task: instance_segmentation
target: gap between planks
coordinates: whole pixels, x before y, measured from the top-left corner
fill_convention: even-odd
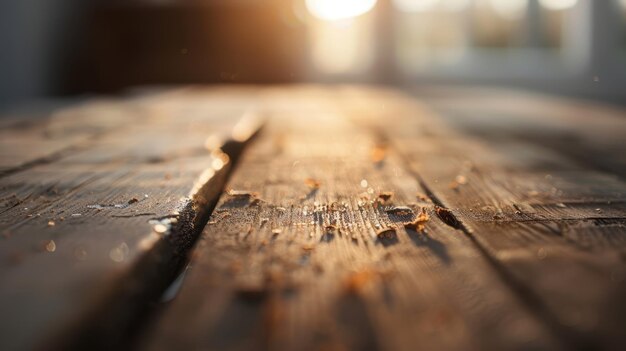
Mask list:
[[[131,345],[147,319],[155,313],[158,304],[177,282],[184,272],[189,261],[189,253],[206,224],[233,171],[240,156],[263,129],[264,121],[255,113],[242,119],[235,127],[238,131],[225,140],[218,151],[229,156],[224,172],[216,172],[212,178],[204,179],[200,178],[195,185],[195,195],[184,203],[175,223],[168,226],[167,232],[168,240],[158,240],[152,249],[139,257],[131,269],[114,278],[110,288],[95,298],[88,308],[60,328],[38,345],[39,350],[60,350],[77,349],[104,350],[127,348]],[[166,221],[174,216],[167,216]]]

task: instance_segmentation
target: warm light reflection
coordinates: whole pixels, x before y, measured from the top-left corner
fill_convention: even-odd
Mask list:
[[[372,18],[367,16],[339,21],[331,21],[312,20],[309,27],[309,32],[311,43],[312,62],[317,71],[326,74],[359,74],[365,72],[371,65],[375,49],[372,42],[373,30]]]
[[[550,10],[564,10],[572,7],[576,5],[578,1],[579,0],[539,0],[540,4],[544,7]]]
[[[526,9],[528,5],[528,0],[490,0],[490,4],[494,11],[501,16],[507,18],[512,19],[519,18],[525,14]]]
[[[451,11],[457,11],[464,10],[468,8],[471,2],[471,0],[440,0],[441,3],[444,9]]]
[[[416,12],[429,11],[435,8],[435,6],[441,1],[437,0],[394,0],[393,2],[396,8],[403,12]]]
[[[406,12],[422,12],[431,11],[435,9],[439,9],[447,11],[458,11],[466,9],[469,5],[471,0],[393,0],[394,5],[399,11]]]
[[[308,11],[317,18],[324,20],[332,21],[356,17],[364,14],[372,10],[378,0],[306,0],[306,6]]]

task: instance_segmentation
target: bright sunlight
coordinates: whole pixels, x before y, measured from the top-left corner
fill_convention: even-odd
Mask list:
[[[306,6],[308,11],[314,16],[323,20],[332,21],[356,17],[366,13],[373,9],[378,0],[306,0]]]

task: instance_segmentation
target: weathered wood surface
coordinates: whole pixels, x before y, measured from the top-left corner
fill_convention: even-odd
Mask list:
[[[128,118],[129,106],[118,101],[114,101],[101,99],[79,104],[32,118],[15,117],[9,116],[0,119],[0,175],[4,176],[16,172],[44,163],[52,162],[66,154],[86,148],[91,140],[106,132],[121,127]],[[90,115],[89,119],[85,119],[84,115]]]
[[[625,118],[619,110],[528,95],[471,93],[446,99],[444,90],[431,107],[397,91],[349,86],[295,86],[278,88],[196,88],[113,103],[120,116],[134,116],[128,125],[85,118],[65,141],[62,135],[75,119],[61,116],[54,123],[12,124],[0,133],[14,138],[3,144],[0,223],[7,234],[0,251],[7,264],[0,268],[0,312],[11,317],[2,319],[2,348],[38,346],[44,348],[108,348],[124,345],[148,350],[177,349],[273,350],[360,349],[371,350],[458,349],[623,349],[626,344],[626,189],[623,170]],[[235,127],[235,117],[251,106],[270,117],[261,134],[245,149],[229,181],[225,182],[228,166],[205,150],[220,147],[235,157],[258,125],[246,122]],[[179,292],[162,304],[154,305],[185,261],[188,250],[221,192],[221,196],[194,250]],[[190,217],[182,216],[166,240],[152,232],[153,218],[168,218],[183,205],[194,208]],[[223,167],[204,183],[203,197],[180,201],[212,164]],[[58,125],[55,140],[25,143],[13,137],[16,132],[39,140],[49,125]],[[505,118],[487,123],[484,115]],[[461,126],[456,131],[443,119]],[[462,123],[463,116],[479,123]],[[32,147],[22,154],[18,145]],[[53,328],[63,333],[47,334]]]
[[[550,329],[572,348],[577,347],[620,349],[626,344],[626,304],[622,303],[626,292],[624,249],[626,230],[626,185],[618,176],[593,169],[541,145],[520,142],[499,143],[497,148],[455,132],[440,123],[431,111],[397,95],[397,109],[389,114],[413,116],[393,123],[380,123],[380,117],[370,113],[370,125],[381,133],[403,156],[408,166],[440,206],[450,209],[454,216],[452,224],[466,232],[500,272],[502,276],[534,312],[546,322]],[[357,94],[354,101],[372,100],[381,94]],[[607,133],[605,143],[612,139],[615,147],[624,141]],[[378,102],[389,104],[393,96]],[[624,123],[612,122],[622,128]],[[544,111],[538,103],[538,112]],[[590,134],[587,129],[580,134]]]
[[[227,350],[250,349],[378,349],[409,350],[418,345],[426,349],[548,348],[553,342],[536,319],[527,313],[496,275],[463,233],[447,226],[434,215],[432,202],[416,197],[421,188],[392,151],[382,156],[381,162],[372,159],[372,153],[385,152],[370,133],[351,123],[335,111],[331,100],[309,96],[322,107],[317,111],[308,111],[296,104],[274,116],[264,133],[245,155],[229,186],[234,192],[223,196],[202,237],[181,291],[153,333],[148,335],[148,349],[212,349]],[[416,219],[423,211],[430,217],[423,231],[406,229],[401,223]],[[391,192],[393,196],[382,204],[375,201],[381,192]],[[391,214],[395,207],[409,207],[408,214]]]
[[[0,250],[3,263],[0,267],[0,313],[5,316],[0,323],[3,336],[0,341],[1,349],[49,348],[53,344],[41,344],[50,338],[61,347],[78,347],[86,340],[106,335],[109,345],[115,345],[132,327],[135,315],[141,315],[171,281],[186,259],[185,255],[205,221],[223,186],[230,164],[228,157],[221,149],[224,144],[233,150],[250,137],[257,126],[251,117],[242,118],[252,105],[247,92],[221,94],[219,90],[207,92],[197,89],[188,89],[115,102],[86,104],[82,107],[60,112],[18,133],[12,126],[1,133],[14,136],[3,141],[3,151],[6,168],[0,180],[2,243]]]
[[[540,145],[546,149],[553,150],[582,166],[601,170],[624,178],[626,174],[626,137],[626,123],[623,122],[625,113],[622,108],[591,101],[557,98],[546,95],[498,88],[454,87],[422,87],[411,90],[416,97],[427,102],[437,112],[439,116],[464,133],[470,133],[489,143],[496,148],[498,144],[521,140],[529,144]]]
[[[626,320],[622,298],[625,294],[623,249],[626,185],[615,176],[588,168],[550,149],[520,141],[493,149],[477,139],[454,132],[426,108],[401,95],[386,91],[345,88],[330,90],[283,91],[285,100],[274,107],[281,112],[266,134],[248,152],[230,183],[231,188],[260,194],[257,204],[224,195],[205,231],[179,296],[145,336],[145,349],[167,349],[180,345],[196,349],[416,349],[528,349],[582,349],[591,348],[622,349],[625,343]],[[374,202],[379,191],[393,191],[393,205],[409,205],[416,214],[424,207],[430,215],[425,234],[404,229],[404,225]],[[395,228],[397,236],[391,244],[377,238],[375,232],[384,227]],[[305,186],[307,177],[321,182],[315,192]],[[372,151],[386,155],[382,163],[372,165]],[[414,191],[426,194],[427,202],[419,202]],[[366,188],[360,188],[361,179],[367,180]]]

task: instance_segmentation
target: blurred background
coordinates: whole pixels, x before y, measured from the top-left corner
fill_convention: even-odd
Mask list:
[[[116,93],[131,86],[200,83],[362,82],[414,87],[440,85],[484,85],[522,88],[624,104],[626,100],[626,0],[124,0],[20,0],[0,2],[0,108],[9,108],[26,102],[89,94]]]

